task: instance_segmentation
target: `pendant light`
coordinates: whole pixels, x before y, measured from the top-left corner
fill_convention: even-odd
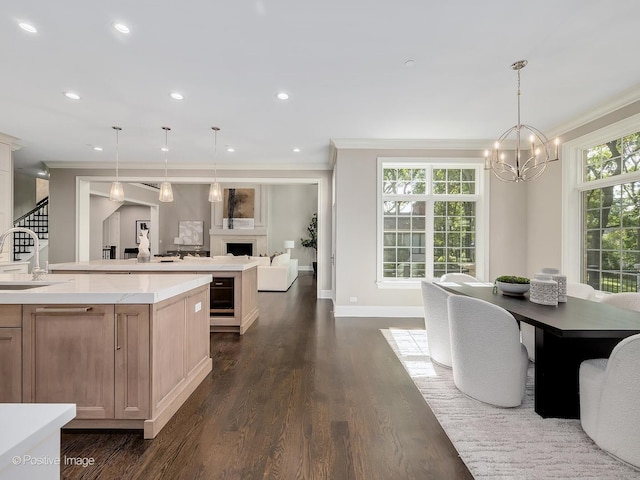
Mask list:
[[[217,179],[216,159],[217,147],[217,134],[220,129],[221,128],[213,126],[215,127],[211,127],[214,132],[214,182],[210,185],[209,196],[208,198],[210,202],[218,202],[222,201],[222,193],[220,185]]]
[[[116,179],[111,186],[109,199],[114,202],[123,202],[124,198],[124,193],[122,184],[119,181],[119,133],[122,127],[114,126],[112,127],[116,133]]]
[[[161,127],[165,132],[165,146],[163,150],[165,154],[165,179],[162,183],[160,187],[159,201],[164,202],[173,202],[173,195],[171,183],[167,181],[168,155],[168,131],[171,129],[168,127]]]

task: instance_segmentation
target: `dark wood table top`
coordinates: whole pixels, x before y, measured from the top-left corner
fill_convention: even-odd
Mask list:
[[[512,313],[519,320],[559,336],[566,337],[593,338],[625,338],[635,333],[640,333],[640,312],[623,309],[598,302],[568,296],[568,301],[557,306],[540,305],[529,301],[528,294],[521,296],[508,296],[500,293],[494,294],[492,286],[474,286],[467,284],[461,284],[457,285],[450,282],[434,282],[451,292],[481,299],[501,307]]]

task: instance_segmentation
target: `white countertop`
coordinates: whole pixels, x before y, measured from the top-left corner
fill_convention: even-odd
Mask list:
[[[17,461],[12,461],[16,456],[20,457],[51,435],[59,433],[59,429],[76,416],[76,404],[34,404],[28,403],[14,404],[8,403],[0,405],[0,423],[2,427],[0,435],[0,470],[9,465],[17,465]]]
[[[213,276],[206,274],[175,274],[169,275],[147,274],[132,275],[128,274],[61,274],[49,273],[39,282],[33,282],[31,274],[0,274],[0,304],[154,304],[201,286],[210,284]],[[2,290],[5,284],[43,284],[54,283],[24,290]]]
[[[48,265],[50,271],[60,270],[93,271],[191,271],[204,271],[208,272],[223,271],[243,271],[257,266],[257,261],[230,256],[228,258],[222,259],[207,257],[186,257],[181,260],[177,258],[159,257],[154,258],[148,263],[138,263],[136,258],[124,260],[100,260],[52,264]]]

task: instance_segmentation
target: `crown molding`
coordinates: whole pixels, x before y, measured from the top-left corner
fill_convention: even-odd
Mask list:
[[[629,90],[606,101],[595,107],[578,115],[573,118],[549,131],[548,138],[554,138],[560,136],[574,130],[634,103],[640,101],[640,86],[636,86]]]
[[[340,139],[331,139],[330,142],[336,149],[392,149],[405,150],[409,149],[422,150],[483,150],[492,145],[495,140],[479,139],[375,139],[353,138],[344,138]]]
[[[274,163],[254,164],[236,163],[238,164],[216,164],[216,170],[237,170],[244,171],[255,170],[268,171],[297,170],[310,171],[319,170],[323,171],[333,169],[326,163],[288,163],[278,164]],[[102,170],[115,168],[115,161],[108,164],[93,162],[75,162],[51,161],[44,164],[50,169],[73,169]],[[119,168],[120,171],[133,170],[155,170],[164,169],[164,165],[144,163],[132,163],[128,162],[123,166],[121,161]],[[184,170],[214,170],[212,164],[174,164],[169,170],[169,174]]]

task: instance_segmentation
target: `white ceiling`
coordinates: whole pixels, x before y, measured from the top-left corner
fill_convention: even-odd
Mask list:
[[[640,70],[637,60],[639,5],[638,0],[538,0],[525,3],[513,0],[386,1],[356,0],[231,0],[221,1],[113,0],[100,2],[83,0],[3,0],[0,15],[0,132],[17,137],[22,148],[15,153],[16,167],[26,170],[43,162],[88,162],[106,166],[114,165],[115,137],[111,125],[121,125],[120,163],[159,166],[163,163],[164,126],[171,126],[169,164],[212,164],[214,138],[210,126],[220,126],[217,162],[223,166],[299,165],[301,169],[328,163],[330,139],[493,139],[516,122],[516,76],[509,66],[516,60],[527,59],[530,63],[522,72],[522,121],[550,133],[598,107],[639,98]],[[125,36],[112,29],[115,22],[127,23],[132,32]],[[17,27],[21,20],[37,27],[38,34],[30,34]],[[63,91],[76,91],[82,98],[78,102],[65,98]],[[281,89],[291,94],[286,103],[274,97]],[[185,94],[182,101],[173,100],[167,95],[173,90]],[[234,146],[236,153],[225,152],[224,145]],[[406,68],[407,59],[416,63]]]

